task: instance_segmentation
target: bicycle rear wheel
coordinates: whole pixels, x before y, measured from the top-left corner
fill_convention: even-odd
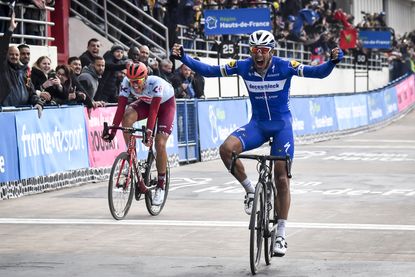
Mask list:
[[[146,165],[148,166],[147,174],[145,174],[145,181],[146,185],[150,188],[148,192],[145,196],[146,207],[151,216],[155,216],[159,215],[164,207],[166,203],[169,190],[170,176],[170,169],[169,162],[167,162],[166,175],[165,183],[164,188],[165,192],[163,202],[159,205],[152,205],[152,196],[157,185],[158,179],[157,174],[158,176],[157,170],[155,166],[155,159],[153,158],[146,161],[151,163]]]
[[[267,201],[265,205],[266,210],[264,219],[265,225],[269,229],[264,230],[264,255],[266,264],[269,265],[273,254],[273,248],[275,241],[275,229],[273,229],[276,223],[275,212],[274,214],[275,208],[275,196],[273,188],[273,183],[267,185]]]
[[[251,215],[249,228],[250,230],[250,264],[252,275],[257,273],[260,261],[262,248],[264,229],[263,222],[264,224],[264,199],[265,201],[264,187],[262,183],[258,183],[255,190],[255,195]]]
[[[112,167],[109,179],[108,194],[108,200],[110,212],[114,219],[119,220],[123,219],[127,215],[130,208],[134,193],[134,171],[129,169],[129,155],[125,152],[121,152],[116,158]],[[129,171],[130,173],[130,179],[127,178]]]

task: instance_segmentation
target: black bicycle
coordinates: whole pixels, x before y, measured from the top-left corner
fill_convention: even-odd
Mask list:
[[[269,265],[273,254],[273,248],[278,217],[276,207],[275,207],[277,191],[273,179],[273,161],[286,161],[288,177],[291,178],[291,160],[289,154],[285,157],[266,155],[260,155],[238,154],[232,153],[231,171],[233,174],[235,161],[238,159],[252,159],[258,161],[257,168],[259,175],[258,181],[256,185],[255,192],[249,226],[250,234],[250,266],[252,274],[256,274],[257,273],[261,256],[263,241],[264,243],[264,253],[266,265]]]
[[[118,129],[127,132],[131,135],[128,144],[128,150],[119,154],[114,161],[110,174],[108,190],[108,200],[110,212],[114,219],[119,220],[123,219],[128,214],[134,194],[136,201],[140,200],[142,194],[145,194],[145,199],[146,207],[149,213],[154,216],[160,214],[166,202],[169,188],[170,172],[169,163],[167,163],[165,185],[165,193],[163,201],[160,205],[152,205],[152,194],[157,186],[157,170],[155,166],[155,156],[152,147],[149,148],[147,158],[144,162],[137,159],[136,144],[136,139],[140,137],[144,143],[147,139],[145,125],[141,128],[109,126],[105,121],[104,126],[104,132],[107,133],[109,129]],[[140,182],[141,179],[145,182]],[[145,184],[140,186],[140,183]]]

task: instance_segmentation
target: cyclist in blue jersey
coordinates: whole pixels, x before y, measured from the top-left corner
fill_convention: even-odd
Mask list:
[[[284,156],[289,155],[292,159],[294,155],[294,142],[292,124],[292,118],[289,105],[289,92],[292,76],[319,78],[323,78],[329,75],[335,66],[343,57],[343,52],[338,48],[332,49],[330,60],[318,66],[306,66],[294,60],[286,61],[273,55],[276,42],[272,33],[260,29],[249,36],[250,57],[242,60],[232,60],[228,64],[219,66],[211,66],[196,60],[185,54],[182,45],[174,44],[172,51],[172,56],[180,60],[194,71],[206,77],[215,77],[228,76],[236,74],[240,75],[243,79],[247,88],[252,108],[252,116],[249,123],[239,128],[229,135],[220,147],[220,156],[225,165],[229,170],[232,152],[240,153],[260,147],[272,137],[271,155]],[[284,256],[287,249],[285,228],[291,201],[289,180],[285,161],[276,161],[274,169],[277,194],[278,223],[274,250],[274,254],[278,256]],[[237,160],[235,167],[234,177],[239,181],[246,191],[245,202],[245,212],[250,215],[255,189],[250,180],[248,179],[241,161]]]

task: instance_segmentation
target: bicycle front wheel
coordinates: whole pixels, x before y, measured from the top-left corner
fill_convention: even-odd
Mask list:
[[[255,190],[255,195],[251,214],[249,227],[250,231],[250,264],[252,275],[257,273],[260,261],[262,248],[264,229],[263,222],[264,224],[264,202],[265,200],[264,187],[262,183],[258,183]]]
[[[108,193],[108,200],[110,212],[114,219],[119,220],[123,219],[127,215],[130,208],[134,193],[134,185],[133,187],[134,179],[134,171],[131,169],[130,171],[129,159],[129,155],[125,152],[121,152],[116,158],[112,167],[109,180]],[[128,179],[128,174],[130,175]]]
[[[265,208],[265,212],[264,223],[266,228],[268,228],[264,230],[264,255],[266,264],[268,265],[271,263],[271,259],[273,255],[273,249],[275,241],[275,231],[276,233],[275,226],[277,221],[275,215],[275,196],[272,183],[267,183],[267,194]]]
[[[156,160],[152,159],[152,164],[147,165],[151,168],[150,169],[146,175],[145,182],[148,187],[150,187],[150,190],[146,193],[145,197],[146,207],[150,215],[155,216],[159,215],[164,207],[166,203],[169,190],[170,176],[170,169],[169,162],[167,162],[166,175],[166,177],[164,187],[165,192],[164,196],[163,201],[160,205],[153,205],[152,202],[152,196],[157,185],[158,180],[157,179],[157,170],[155,167],[155,161]]]

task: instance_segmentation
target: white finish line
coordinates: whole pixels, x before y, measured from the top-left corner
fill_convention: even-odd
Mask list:
[[[42,225],[115,225],[138,226],[172,226],[183,227],[181,226],[190,227],[239,227],[248,228],[248,219],[246,222],[236,221],[191,221],[169,220],[126,220],[118,221],[110,219],[41,219],[19,218],[0,218],[0,224],[19,224]],[[415,231],[415,225],[395,225],[373,224],[360,224],[338,223],[307,223],[289,222],[288,227],[293,228],[316,229],[337,229],[360,230],[380,230],[403,231]]]

